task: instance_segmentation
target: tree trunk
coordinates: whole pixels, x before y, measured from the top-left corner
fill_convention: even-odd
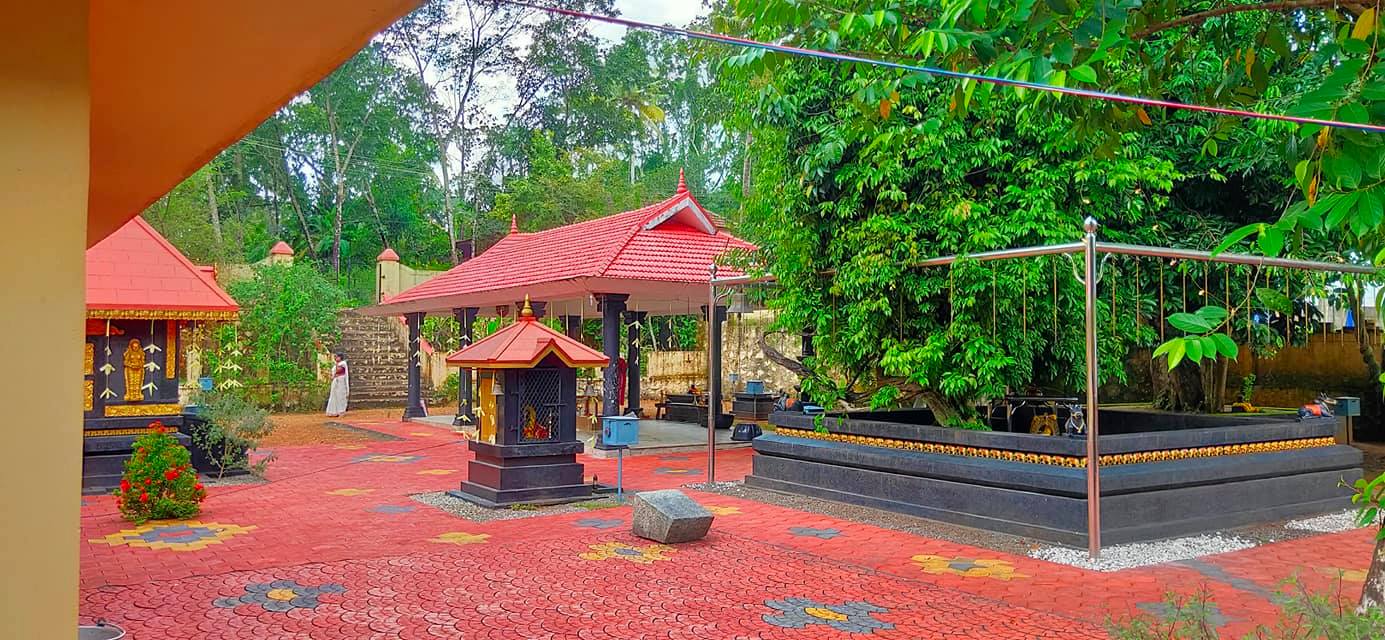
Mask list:
[[[1385,608],[1385,539],[1378,539],[1373,550],[1372,558],[1363,587],[1363,591],[1358,608],[1358,613],[1370,608],[1380,609]]]
[[[752,166],[751,161],[750,150],[753,139],[751,131],[746,131],[744,136],[743,151],[742,174],[741,178],[742,182],[742,199],[749,199],[751,186],[750,179]]]
[[[1200,369],[1193,367],[1180,365],[1170,372],[1165,357],[1151,359],[1151,378],[1155,392],[1153,405],[1157,409],[1182,412],[1199,410],[1203,404],[1204,396]]]
[[[210,215],[215,243],[220,249],[223,240],[221,222],[215,191],[214,179],[214,175],[210,170],[207,174],[206,186]]]
[[[934,420],[937,424],[949,427],[975,421],[977,417],[969,407],[959,406],[945,397],[940,392],[930,389],[924,389],[918,393],[924,399],[934,416]]]
[[[457,249],[457,241],[456,222],[447,149],[447,141],[440,131],[435,131],[435,136],[439,149],[439,158],[441,174],[441,183],[444,201],[444,225],[449,237],[449,247],[451,264],[455,266],[460,261]]]
[[[331,252],[331,260],[335,277],[340,278],[341,236],[342,236],[345,192],[344,176],[342,171],[338,171],[336,178],[336,203],[334,217],[333,242]]]

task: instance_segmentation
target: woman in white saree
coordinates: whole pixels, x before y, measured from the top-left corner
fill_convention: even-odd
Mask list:
[[[349,367],[342,353],[337,353],[333,355],[335,362],[329,397],[326,408],[326,415],[330,417],[340,417],[346,412],[349,392]]]

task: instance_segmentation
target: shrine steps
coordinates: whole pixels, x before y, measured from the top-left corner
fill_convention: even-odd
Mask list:
[[[350,382],[349,407],[358,408],[403,405],[407,398],[407,370],[408,364],[407,335],[403,325],[397,318],[364,316],[352,311],[345,311],[340,314],[341,342],[338,349],[344,353],[350,366]]]

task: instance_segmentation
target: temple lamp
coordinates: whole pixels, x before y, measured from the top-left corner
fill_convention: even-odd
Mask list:
[[[749,301],[747,294],[742,290],[738,290],[732,295],[730,304],[727,309],[727,313],[732,314],[746,314],[755,310]]]

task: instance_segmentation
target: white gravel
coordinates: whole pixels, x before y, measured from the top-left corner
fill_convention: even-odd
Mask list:
[[[1359,527],[1354,509],[1315,517],[1289,521],[1285,524],[1285,528],[1306,531],[1326,533],[1348,531]]]
[[[1031,557],[1086,569],[1107,572],[1184,560],[1245,549],[1257,546],[1254,541],[1232,536],[1201,535],[1146,543],[1137,543],[1105,547],[1097,560],[1089,559],[1087,551],[1063,547],[1050,547],[1038,549],[1030,553]]]

